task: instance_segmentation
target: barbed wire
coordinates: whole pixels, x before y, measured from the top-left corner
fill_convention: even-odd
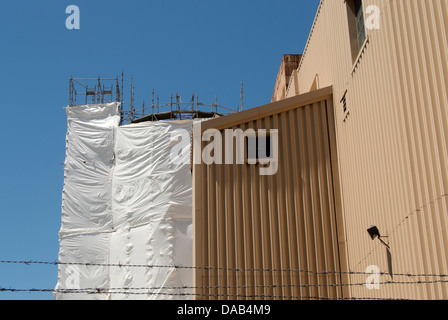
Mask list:
[[[311,288],[334,287],[332,288],[347,286],[351,287],[356,286],[365,286],[369,283],[363,282],[355,283],[332,283],[310,284],[283,284],[261,285],[220,286],[159,286],[147,287],[85,288],[65,288],[61,289],[55,288],[51,289],[45,288],[33,288],[29,289],[11,288],[6,288],[0,287],[0,293],[5,292],[17,293],[22,292],[27,292],[32,293],[41,292],[65,294],[85,294],[92,295],[96,294],[107,295],[153,295],[185,297],[191,296],[195,297],[222,298],[239,298],[252,299],[263,298],[291,300],[301,300],[305,299],[320,300],[395,300],[413,300],[406,298],[374,298],[370,297],[358,298],[354,297],[336,298],[317,296],[294,296],[280,295],[258,294],[218,293],[210,293],[210,290],[237,290],[258,289]],[[448,283],[448,280],[439,280],[395,281],[380,281],[375,283],[375,285],[417,285],[443,283]],[[182,292],[178,290],[184,290],[188,291],[194,289],[207,290],[204,293]],[[162,290],[157,292],[151,290]],[[178,292],[169,292],[174,290]]]
[[[371,274],[380,275],[401,276],[414,277],[435,277],[448,278],[448,274],[437,274],[431,273],[425,274],[403,273],[393,273],[380,271],[379,273],[356,271],[320,271],[301,269],[286,269],[264,268],[235,268],[223,267],[201,266],[168,265],[146,264],[133,264],[111,263],[74,262],[48,261],[24,260],[0,260],[0,264],[23,264],[28,265],[37,264],[58,266],[58,265],[91,266],[111,267],[130,268],[164,268],[187,269],[192,269],[209,271],[212,270],[234,272],[275,272],[310,273],[316,275],[342,274],[359,275],[373,275]]]
[[[45,288],[6,288],[0,287],[0,293],[5,292],[17,293],[22,291],[31,293],[42,292],[57,294],[79,294],[126,295],[154,295],[178,297],[185,298],[189,296],[203,298],[223,298],[231,299],[235,298],[250,299],[272,299],[295,300],[406,300],[411,299],[373,298],[358,298],[354,297],[334,298],[315,296],[295,296],[264,294],[239,294],[241,290],[300,288],[330,288],[364,286],[370,282],[334,283],[329,283],[325,280],[318,283],[286,284],[265,284],[224,286],[220,285],[198,286],[168,286],[105,288],[55,288],[51,289]],[[137,268],[165,268],[188,269],[197,269],[207,271],[213,270],[233,272],[283,272],[306,273],[317,275],[335,275],[344,274],[369,276],[376,275],[400,276],[426,278],[427,280],[398,281],[396,280],[378,281],[370,284],[379,285],[409,285],[442,284],[448,284],[448,274],[423,274],[378,272],[374,273],[354,271],[321,271],[298,269],[244,268],[236,268],[201,266],[166,265],[140,264],[103,263],[24,260],[0,260],[0,264],[48,265],[59,266],[59,265],[116,267]],[[206,291],[197,293],[192,290],[201,290]],[[212,293],[216,290],[221,290],[220,293]],[[239,293],[225,292],[231,291]]]
[[[67,294],[74,294],[109,295],[113,294],[122,295],[153,295],[172,296],[187,297],[195,296],[213,298],[223,297],[229,299],[229,298],[258,299],[264,298],[290,300],[411,300],[404,298],[379,298],[369,297],[371,298],[363,297],[339,297],[309,296],[291,296],[277,295],[261,294],[257,295],[235,294],[222,294],[200,293],[180,293],[158,292],[152,292],[130,291],[125,288],[120,288],[120,290],[102,289],[28,289],[0,288],[0,292],[4,291],[13,292],[43,292]]]
[[[175,295],[186,296],[190,295],[211,296],[221,296],[216,294],[209,294],[182,292],[175,293],[171,292],[142,292],[140,291],[159,290],[171,290],[204,289],[209,290],[232,289],[236,290],[241,289],[257,289],[261,288],[265,289],[269,288],[273,289],[278,288],[301,288],[324,287],[360,286],[365,286],[367,282],[360,282],[356,283],[302,284],[283,284],[261,285],[220,286],[165,286],[143,287],[95,288],[81,288],[59,289],[26,289],[4,288],[0,287],[0,292],[49,292],[69,294],[72,293],[105,294],[146,294],[150,295],[154,294],[167,295]],[[442,283],[448,283],[448,280],[431,280],[419,281],[380,281],[374,284],[381,285],[388,285],[392,284],[409,285],[429,284]],[[222,296],[233,296],[233,294],[222,294]],[[250,295],[242,295],[245,297],[254,297]],[[266,297],[266,295],[261,296]]]

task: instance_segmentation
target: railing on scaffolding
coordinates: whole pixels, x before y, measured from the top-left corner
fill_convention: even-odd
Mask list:
[[[124,84],[124,74],[122,73],[121,78],[121,82],[118,76],[114,78],[75,78],[71,77],[69,83],[69,107],[87,104],[99,104],[115,102],[119,102],[120,106],[121,124],[135,123],[147,121],[176,120],[184,120],[202,118],[211,118],[231,114],[242,110],[242,104],[243,100],[241,88],[241,106],[238,106],[234,109],[219,105],[217,96],[209,105],[199,101],[199,97],[197,93],[192,95],[188,101],[182,101],[181,97],[177,92],[175,95],[171,94],[170,101],[161,103],[158,95],[152,89],[151,105],[146,105],[144,99],[141,107],[136,107],[134,99],[134,84],[133,77],[131,77],[130,88],[130,95],[128,104],[123,100]]]

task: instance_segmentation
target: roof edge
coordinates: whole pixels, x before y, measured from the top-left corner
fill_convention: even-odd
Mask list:
[[[218,118],[206,121],[201,124],[201,130],[202,132],[208,129],[215,129],[220,130],[238,125],[276,114],[312,104],[326,99],[332,97],[333,93],[333,86],[327,87],[278,101],[236,113]]]

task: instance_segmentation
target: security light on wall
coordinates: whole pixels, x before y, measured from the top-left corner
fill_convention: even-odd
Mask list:
[[[382,244],[383,244],[388,248],[390,248],[388,244],[387,244],[381,239],[381,235],[379,231],[378,227],[374,226],[375,225],[370,225],[370,226],[367,230],[372,240],[375,240],[377,238],[379,239]]]

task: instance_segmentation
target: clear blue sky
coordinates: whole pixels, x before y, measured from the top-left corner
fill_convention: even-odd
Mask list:
[[[128,1],[108,0],[83,1],[47,0],[3,0],[0,7],[0,108],[3,120],[0,126],[1,155],[0,160],[0,260],[31,260],[56,261],[59,249],[58,234],[60,223],[65,151],[66,117],[64,108],[68,103],[68,81],[70,77],[116,77],[124,69],[125,77],[135,76],[135,101],[140,104],[143,99],[150,103],[153,87],[163,101],[169,100],[170,93],[178,92],[183,96],[190,97],[193,92],[199,93],[200,100],[211,102],[217,94],[221,105],[235,107],[240,104],[240,82],[244,81],[244,103],[247,108],[269,103],[282,55],[288,53],[302,53],[320,0],[132,0]],[[0,288],[54,288],[57,281],[57,266],[0,264]],[[72,3],[80,8],[80,30],[68,30],[64,24],[68,15],[64,10]],[[0,299],[53,299],[52,293],[0,293]]]

